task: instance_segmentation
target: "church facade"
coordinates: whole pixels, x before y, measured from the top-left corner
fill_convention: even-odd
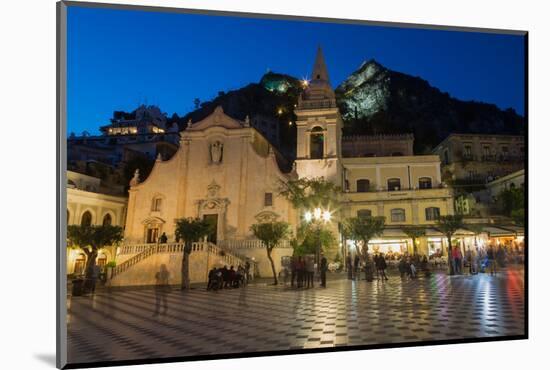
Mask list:
[[[440,159],[435,155],[413,155],[353,157],[343,157],[342,152],[342,121],[322,53],[319,48],[313,69],[312,78],[299,100],[296,110],[297,144],[296,159],[289,171],[282,170],[284,160],[266,138],[250,125],[250,120],[240,121],[226,115],[220,107],[200,122],[189,122],[187,129],[181,132],[180,146],[174,157],[164,161],[159,156],[150,175],[142,181],[136,173],[130,187],[124,238],[125,245],[157,243],[161,234],[166,232],[169,242],[174,241],[175,219],[187,217],[207,218],[216,225],[215,232],[208,236],[209,241],[221,248],[258,261],[261,273],[270,273],[265,251],[251,233],[250,226],[255,223],[275,220],[289,222],[295,230],[303,215],[279,194],[280,184],[292,178],[324,178],[342,188],[340,215],[332,220],[333,230],[338,233],[338,224],[344,217],[361,216],[386,216],[387,230],[373,244],[372,250],[403,252],[413,247],[401,228],[408,225],[435,225],[438,216],[453,213],[452,192],[441,182]],[[428,255],[429,249],[444,248],[444,237],[434,229],[427,229],[434,231],[421,240],[421,251]],[[292,254],[292,249],[284,244],[279,247],[275,258],[279,269],[281,256]],[[339,237],[333,251],[348,250],[346,241]]]

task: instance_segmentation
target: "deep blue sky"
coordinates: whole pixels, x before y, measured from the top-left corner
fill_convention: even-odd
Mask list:
[[[524,111],[524,50],[523,37],[519,36],[352,25],[333,24],[297,21],[259,20],[245,18],[68,7],[68,131],[97,133],[100,125],[107,124],[114,110],[133,111],[140,103],[155,104],[170,115],[175,112],[182,115],[192,110],[194,98],[208,100],[216,96],[218,91],[234,89],[259,80],[267,70],[303,77],[310,75],[317,45],[322,45],[332,84],[334,88],[360,66],[361,62],[372,58],[391,69],[424,78],[432,85],[459,99],[482,101],[495,104],[502,108],[512,107],[522,115]]]

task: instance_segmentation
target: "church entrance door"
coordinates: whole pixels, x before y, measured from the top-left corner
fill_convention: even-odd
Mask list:
[[[218,219],[218,214],[207,214],[203,216],[204,221],[205,220],[212,225],[210,234],[208,236],[208,241],[209,241],[215,244],[217,243],[217,239]]]

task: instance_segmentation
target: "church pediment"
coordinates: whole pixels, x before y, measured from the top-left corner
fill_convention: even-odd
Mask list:
[[[244,124],[240,121],[233,118],[225,114],[221,106],[217,106],[214,112],[199,122],[193,123],[188,124],[187,131],[202,131],[212,127],[222,127],[228,129],[239,129],[244,127]]]

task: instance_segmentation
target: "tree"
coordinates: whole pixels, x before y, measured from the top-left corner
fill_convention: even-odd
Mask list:
[[[512,212],[520,209],[524,209],[525,197],[523,186],[519,188],[511,188],[503,190],[498,194],[497,200],[503,212],[507,216],[512,216]]]
[[[71,246],[80,248],[85,253],[87,257],[85,272],[87,279],[91,276],[99,250],[107,246],[113,245],[119,242],[123,239],[123,232],[122,228],[118,226],[106,225],[97,226],[95,225],[88,226],[74,225],[69,225],[67,228],[67,238]]]
[[[270,261],[274,280],[274,285],[278,285],[278,281],[274,263],[271,254],[274,247],[282,240],[290,236],[290,226],[288,223],[279,221],[272,222],[255,224],[251,225],[250,229],[256,237],[263,242],[266,248],[268,260]]]
[[[345,219],[343,226],[344,234],[348,237],[354,240],[358,240],[362,242],[362,248],[358,250],[363,260],[366,261],[368,254],[368,242],[373,238],[379,235],[383,232],[385,223],[385,217],[381,216],[377,217],[353,217]]]
[[[464,227],[462,215],[447,215],[445,216],[441,216],[438,222],[438,228],[444,233],[447,238],[448,244],[448,256],[449,274],[453,276],[454,272],[452,266],[452,256],[451,252],[452,246],[452,237],[457,230]]]
[[[408,227],[404,229],[405,234],[410,238],[412,239],[413,245],[413,254],[416,255],[417,253],[417,241],[418,239],[426,234],[425,229],[421,227]]]
[[[524,226],[525,222],[525,209],[523,208],[519,208],[521,209],[516,209],[511,212],[511,216],[515,223],[520,226]]]
[[[322,251],[328,248],[336,242],[336,238],[332,232],[325,228],[320,228],[315,226],[311,223],[302,223],[298,228],[296,241],[294,247],[293,245],[295,255],[300,256],[311,254],[316,254],[318,246],[320,245]]]
[[[338,201],[337,196],[340,192],[340,188],[331,182],[326,181],[322,178],[301,178],[296,180],[280,181],[279,194],[288,200],[296,210],[305,209],[310,210],[318,207],[335,211],[338,207]]]
[[[183,218],[176,220],[176,224],[175,235],[177,240],[184,240],[185,244],[183,251],[181,273],[182,271],[182,278],[181,289],[190,290],[189,265],[189,259],[192,249],[192,243],[209,234],[213,225],[206,220],[197,218]]]

